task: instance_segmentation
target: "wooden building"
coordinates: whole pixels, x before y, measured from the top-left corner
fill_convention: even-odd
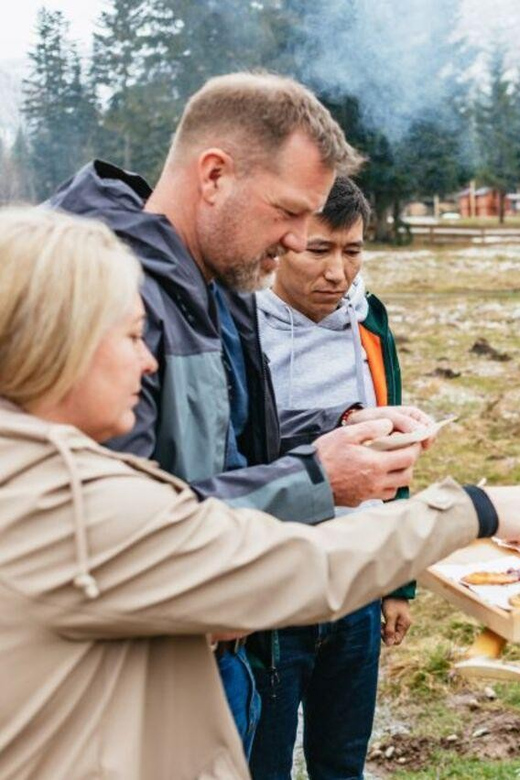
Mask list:
[[[459,209],[461,217],[497,217],[499,214],[499,194],[497,190],[489,187],[483,187],[476,189],[469,187],[458,194],[458,199]],[[518,206],[520,206],[520,195],[513,193],[505,196],[505,215],[508,216],[518,213]]]

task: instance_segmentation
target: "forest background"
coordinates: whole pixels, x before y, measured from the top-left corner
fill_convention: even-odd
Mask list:
[[[30,69],[23,83],[22,123],[15,138],[0,145],[0,203],[24,200],[40,202],[87,161],[97,156],[143,174],[153,186],[187,98],[212,75],[239,70],[260,68],[291,75],[312,88],[337,118],[350,142],[365,153],[368,161],[358,181],[371,200],[374,211],[374,237],[379,240],[393,240],[403,204],[410,200],[443,197],[464,187],[470,179],[497,189],[503,195],[516,190],[520,180],[520,72],[517,48],[498,33],[490,44],[464,29],[460,22],[469,0],[394,0],[332,0],[326,3],[302,0],[106,0],[86,55],[70,37],[68,21],[63,12],[42,8],[37,16],[35,42],[29,53]],[[519,11],[507,26],[520,26]]]

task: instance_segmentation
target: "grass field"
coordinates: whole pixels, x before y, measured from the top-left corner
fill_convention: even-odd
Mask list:
[[[368,286],[387,303],[401,358],[405,401],[417,404],[436,417],[456,413],[459,420],[443,432],[436,446],[420,460],[414,490],[449,474],[462,481],[475,482],[484,477],[491,483],[520,482],[520,245],[501,248],[485,247],[367,253],[365,270]],[[393,773],[400,778],[467,778],[520,778],[520,686],[463,682],[452,675],[452,662],[472,640],[478,626],[431,593],[422,592],[414,605],[415,623],[403,648],[383,652],[383,671],[380,695],[382,718],[373,753],[383,752],[383,759],[370,762],[370,770],[377,776]],[[512,646],[506,653],[512,659],[520,659],[520,650]],[[396,747],[390,760],[384,757],[390,745]],[[487,733],[474,737],[484,728]]]
[[[417,404],[437,418],[455,413],[459,420],[443,431],[435,447],[421,458],[413,487],[414,491],[449,474],[464,482],[475,482],[485,477],[490,484],[520,482],[520,246],[511,245],[498,249],[491,247],[440,248],[366,252],[365,273],[368,286],[387,303],[401,358],[405,402]],[[453,676],[452,665],[476,635],[479,626],[434,595],[423,590],[414,604],[414,625],[402,647],[383,651],[378,713],[366,778],[394,778],[401,780],[485,779],[508,780],[520,777],[520,685],[471,682]],[[520,661],[520,648],[508,647],[505,657]],[[297,777],[305,778],[300,759]]]
[[[387,304],[401,359],[405,402],[415,403],[437,417],[455,413],[460,420],[444,431],[436,447],[420,461],[415,488],[420,487],[448,473],[457,478],[472,481],[485,477],[492,483],[507,480],[520,481],[520,246],[509,246],[498,249],[491,247],[446,248],[367,253],[365,272],[367,283]],[[480,338],[487,341],[479,354],[474,345]]]

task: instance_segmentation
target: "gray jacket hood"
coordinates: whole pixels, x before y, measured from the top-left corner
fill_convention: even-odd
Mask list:
[[[200,271],[166,216],[144,211],[144,206],[153,191],[141,176],[128,172],[101,160],[95,160],[86,165],[60,187],[49,201],[49,205],[82,216],[100,218],[121,238],[134,248],[139,247],[139,258],[147,273],[159,281],[162,287],[190,302],[191,310],[201,307],[200,316],[205,320],[208,306],[207,289]]]

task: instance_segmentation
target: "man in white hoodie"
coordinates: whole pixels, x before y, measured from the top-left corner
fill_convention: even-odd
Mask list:
[[[401,403],[400,373],[393,338],[389,330],[385,308],[375,296],[367,295],[360,275],[364,230],[369,217],[369,205],[358,187],[347,178],[337,178],[322,213],[312,218],[306,250],[302,253],[289,252],[281,258],[273,288],[256,294],[262,347],[269,358],[285,448],[305,443],[337,424],[348,401],[357,398],[363,407],[393,405]],[[262,716],[253,749],[252,766],[254,780],[289,780],[297,725],[297,710],[302,700],[304,708],[304,752],[311,780],[344,780],[363,777],[363,768],[374,716],[381,635],[386,645],[400,645],[411,623],[408,601],[414,594],[413,583],[382,599],[335,623],[288,629],[254,636],[250,641],[250,653],[262,699]],[[364,414],[360,411],[349,413],[351,419]]]

